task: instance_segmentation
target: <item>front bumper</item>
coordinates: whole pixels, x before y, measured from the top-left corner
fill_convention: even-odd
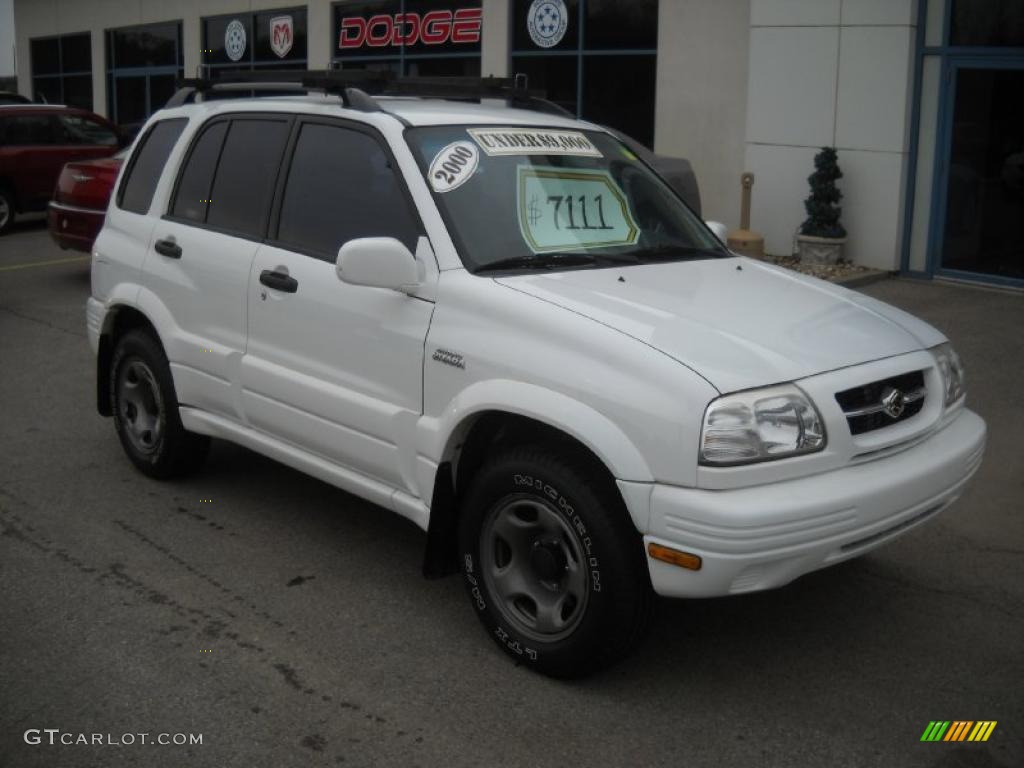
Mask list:
[[[701,570],[692,571],[647,558],[653,587],[661,595],[677,597],[713,597],[780,587],[803,574],[855,557],[887,542],[925,521],[955,501],[981,462],[987,433],[983,419],[964,408],[944,427],[913,447],[892,455],[820,474],[769,484],[731,490],[703,490],[656,484],[651,491],[649,524],[644,546],[652,542],[701,556]]]

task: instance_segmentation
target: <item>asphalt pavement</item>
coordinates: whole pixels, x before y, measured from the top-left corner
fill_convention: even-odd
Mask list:
[[[89,291],[89,261],[54,247],[44,227],[31,223],[0,241],[0,766],[288,767],[293,766],[916,766],[991,768],[1024,764],[1024,295],[934,283],[890,279],[861,289],[929,320],[950,336],[966,363],[970,405],[988,421],[991,436],[984,464],[962,499],[937,519],[881,550],[768,593],[703,601],[660,601],[651,634],[635,657],[583,682],[554,682],[515,665],[494,646],[476,621],[458,578],[426,582],[419,573],[425,536],[412,523],[240,447],[216,441],[205,471],[185,481],[159,483],[134,471],[94,402],[94,359],[85,334],[84,303]],[[933,720],[998,721],[986,743],[920,742],[925,727]],[[201,736],[202,744],[154,744],[159,734]]]

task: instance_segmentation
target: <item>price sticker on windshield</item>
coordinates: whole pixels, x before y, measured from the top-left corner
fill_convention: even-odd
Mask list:
[[[543,168],[523,165],[518,167],[518,219],[523,238],[534,253],[628,245],[636,244],[639,230],[624,194],[607,171],[600,170]]]

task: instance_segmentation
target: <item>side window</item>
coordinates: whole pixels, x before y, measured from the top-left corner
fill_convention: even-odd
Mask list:
[[[141,214],[148,212],[155,189],[170,153],[187,123],[187,119],[179,118],[160,121],[153,126],[141,140],[139,145],[132,154],[129,166],[118,191],[117,204],[122,209]]]
[[[228,121],[219,121],[205,128],[194,144],[179,179],[170,216],[205,224],[213,179],[224,138],[228,127]]]
[[[5,144],[17,146],[28,146],[53,145],[57,143],[57,123],[53,115],[17,114],[6,118]]]
[[[206,222],[209,226],[219,228],[235,234],[259,239],[263,237],[268,210],[281,160],[290,129],[290,120],[266,119],[236,119],[232,121],[223,146],[212,187]]]
[[[106,126],[91,119],[80,115],[62,115],[58,117],[62,127],[62,141],[69,144],[117,146],[118,138],[114,131]]]
[[[282,245],[314,252],[331,261],[335,259],[339,248],[348,240],[361,237],[394,236],[413,251],[421,229],[400,186],[400,182],[387,154],[376,140],[363,132],[330,125],[307,123],[302,126],[291,162],[282,202],[277,239]]]

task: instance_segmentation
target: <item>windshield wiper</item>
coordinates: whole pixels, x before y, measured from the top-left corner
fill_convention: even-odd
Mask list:
[[[704,248],[695,246],[667,245],[663,244],[629,252],[640,261],[669,261],[708,258],[720,258],[727,255],[722,250],[711,248]]]
[[[571,253],[554,252],[552,253],[522,255],[500,259],[483,265],[477,268],[476,272],[483,272],[528,269],[555,269],[567,266],[578,266],[595,264],[597,260],[594,256],[583,253]]]

